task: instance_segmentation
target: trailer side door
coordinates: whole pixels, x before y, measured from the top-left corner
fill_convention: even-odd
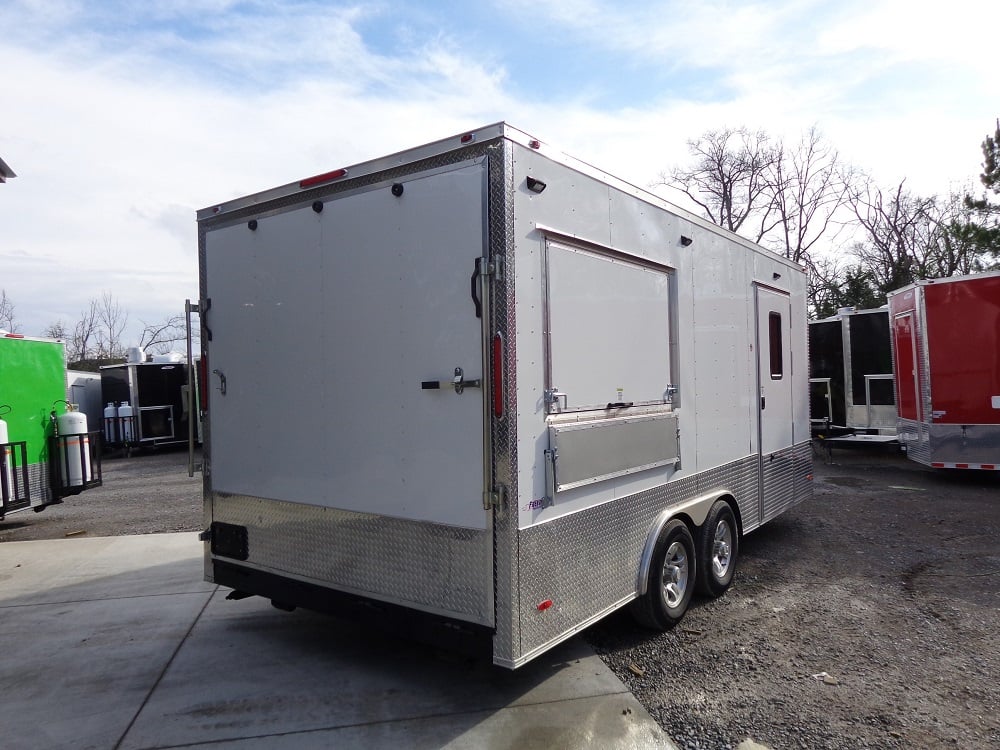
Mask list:
[[[788,478],[792,469],[787,449],[794,444],[793,403],[793,377],[791,351],[791,300],[787,293],[757,285],[755,289],[758,400],[757,405],[758,429],[758,446],[760,459],[761,511],[761,523],[779,514],[793,499]]]
[[[765,455],[787,448],[793,444],[792,397],[792,381],[790,347],[791,343],[791,306],[788,294],[758,286],[756,290],[757,318],[758,381],[759,393],[759,420],[760,454]]]
[[[921,421],[921,408],[919,395],[919,372],[913,310],[894,316],[892,331],[895,352],[896,380],[899,418],[917,421]]]

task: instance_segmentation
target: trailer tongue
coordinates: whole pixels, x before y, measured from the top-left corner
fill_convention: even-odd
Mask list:
[[[205,438],[206,577],[286,606],[376,611],[398,621],[416,612],[486,636],[496,664],[515,668],[611,611],[632,602],[646,622],[665,628],[681,618],[695,588],[719,596],[733,579],[740,537],[811,494],[805,339],[805,281],[802,269],[501,123],[199,211],[200,312],[207,395]]]

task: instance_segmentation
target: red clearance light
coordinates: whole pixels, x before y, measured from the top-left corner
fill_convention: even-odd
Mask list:
[[[203,351],[199,363],[199,371],[198,376],[200,381],[198,385],[199,401],[199,407],[202,412],[207,412],[209,395],[208,392],[210,385],[208,378],[208,357],[207,353]]]
[[[473,142],[475,139],[475,135],[472,133],[467,133],[461,136],[460,140],[462,144],[467,144]]]
[[[25,335],[13,333],[6,333],[5,336],[6,338],[19,339],[23,339]]]
[[[493,401],[494,415],[498,418],[504,417],[504,351],[502,335],[499,332],[494,335],[493,342]]]
[[[306,188],[332,181],[339,179],[347,175],[347,169],[340,169],[317,175],[302,180],[298,183],[300,188]]]
[[[539,149],[541,144],[538,140],[530,140],[528,145],[533,149]]]
[[[553,602],[550,598],[541,602],[537,606],[538,611],[545,611],[553,606]]]

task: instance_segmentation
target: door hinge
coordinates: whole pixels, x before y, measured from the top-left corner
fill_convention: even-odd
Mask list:
[[[503,257],[497,257],[486,262],[484,270],[482,271],[483,275],[490,276],[499,281],[503,278]]]
[[[505,489],[503,485],[499,485],[496,489],[483,492],[483,506],[484,510],[502,509],[505,495]]]

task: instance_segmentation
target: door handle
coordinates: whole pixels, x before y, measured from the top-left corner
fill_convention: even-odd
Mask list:
[[[454,377],[449,381],[422,381],[421,386],[422,390],[432,390],[453,387],[456,394],[462,394],[465,388],[482,388],[482,379],[474,379],[466,380],[464,377],[464,370],[460,367],[454,368]]]
[[[227,391],[227,379],[225,375],[220,369],[215,369],[211,372],[219,376],[220,382],[219,388],[221,396],[225,396]]]
[[[474,270],[471,277],[471,295],[475,308],[475,314],[477,318],[482,318],[482,302],[479,291],[479,281],[482,271],[482,257],[475,258]]]

